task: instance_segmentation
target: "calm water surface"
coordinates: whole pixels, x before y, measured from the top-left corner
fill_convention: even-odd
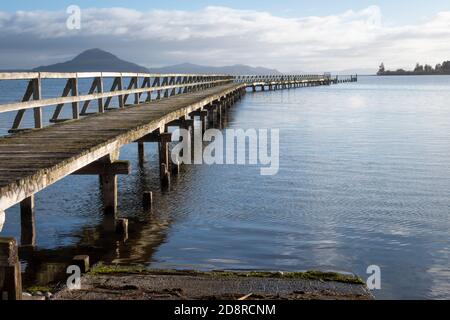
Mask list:
[[[87,253],[96,260],[119,263],[142,263],[155,268],[293,270],[319,269],[352,272],[366,278],[366,268],[373,264],[380,266],[382,273],[382,289],[374,293],[380,298],[450,298],[450,77],[442,76],[418,77],[360,77],[358,83],[260,93],[250,93],[229,112],[226,128],[280,128],[280,171],[275,177],[259,176],[259,166],[189,166],[175,179],[171,193],[160,193],[158,183],[157,156],[155,146],[149,144],[146,150],[147,162],[142,170],[137,165],[137,147],[132,145],[122,148],[121,158],[133,162],[133,174],[119,179],[120,215],[131,219],[129,240],[124,241],[108,231],[102,212],[97,177],[68,177],[37,195],[38,247],[34,250],[22,249],[21,254],[27,281],[40,283],[46,281],[76,254]],[[19,209],[15,207],[7,211],[7,222],[1,235],[20,237]],[[155,190],[156,211],[151,214],[141,209],[141,195],[144,190]],[[11,115],[1,114],[0,127],[3,134],[11,122]],[[0,97],[7,102],[14,94],[14,90],[0,87]]]

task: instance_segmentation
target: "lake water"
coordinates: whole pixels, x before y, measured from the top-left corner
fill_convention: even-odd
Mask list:
[[[420,77],[360,77],[358,83],[247,94],[228,114],[226,128],[280,128],[280,170],[276,176],[260,176],[258,166],[186,166],[181,174],[174,179],[171,193],[160,193],[159,188],[156,147],[150,144],[146,148],[147,161],[141,170],[137,163],[137,145],[129,145],[122,149],[121,158],[132,162],[133,174],[119,178],[120,216],[130,218],[130,235],[126,241],[107,231],[101,211],[98,177],[68,177],[36,195],[38,248],[21,250],[21,257],[28,282],[44,283],[76,254],[89,254],[96,261],[145,264],[154,268],[211,269],[303,270],[316,269],[352,272],[367,279],[366,269],[370,265],[378,265],[381,269],[382,289],[373,293],[379,298],[450,298],[450,76],[424,76]],[[18,207],[9,209],[2,236],[10,235],[20,239],[20,223]],[[151,214],[142,210],[141,199],[143,190],[155,191],[155,211]],[[0,127],[5,132],[11,122],[11,116],[0,115]],[[12,92],[3,90],[0,96],[5,97]]]

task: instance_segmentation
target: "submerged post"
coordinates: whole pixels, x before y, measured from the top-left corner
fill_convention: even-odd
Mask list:
[[[128,232],[129,220],[124,218],[120,218],[122,219],[117,219],[115,225],[115,232],[118,234],[122,235],[126,238],[128,238]]]
[[[117,206],[118,202],[117,195],[117,176],[114,174],[103,174],[100,176],[102,191],[104,207],[104,214],[109,215],[115,216],[117,213]]]
[[[138,142],[138,158],[139,166],[142,167],[143,167],[145,160],[145,151],[144,142]]]
[[[0,300],[22,300],[22,286],[20,262],[19,262],[17,246],[16,242],[14,238],[0,238]]]
[[[149,191],[145,191],[143,194],[143,204],[144,210],[152,210],[153,204],[153,193]]]
[[[169,143],[171,140],[171,133],[160,133],[159,146],[160,169],[160,175],[161,185],[164,190],[170,188],[170,173],[169,150]]]

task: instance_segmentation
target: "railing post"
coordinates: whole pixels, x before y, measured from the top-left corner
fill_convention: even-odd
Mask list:
[[[117,78],[118,84],[117,83],[118,89],[118,91],[122,91],[123,89],[123,80],[122,76],[121,76]],[[124,102],[124,97],[123,95],[119,95],[118,97],[119,103],[119,108],[123,108],[124,106],[125,100]]]
[[[144,80],[143,88],[145,83],[145,88],[149,89],[150,90],[145,93],[147,94],[146,102],[151,102],[152,98],[151,93],[152,95],[152,91],[150,89],[151,87],[151,79],[150,77],[146,77]]]
[[[138,89],[139,87],[139,77],[137,76],[133,78],[134,84],[134,89]],[[139,93],[136,93],[134,94],[135,98],[134,104],[136,105],[140,103],[140,97]]]
[[[103,77],[101,76],[96,79],[97,83],[97,92],[101,94],[102,94],[104,89],[103,88]],[[103,113],[105,112],[104,107],[103,98],[99,98],[98,101],[98,111],[99,113]]]
[[[152,87],[159,87],[160,85],[160,77],[155,77],[155,78],[153,82]],[[157,100],[161,99],[161,90],[156,90],[157,94],[156,98]]]
[[[166,86],[167,88],[169,81],[169,77],[164,77],[163,79],[162,86]],[[164,89],[164,98],[168,98],[169,96],[169,89],[165,88],[167,89]]]
[[[169,85],[172,86],[174,86],[176,83],[176,77],[170,77]],[[176,94],[176,91],[174,87],[173,87],[170,92],[169,95],[170,96],[172,96]]]
[[[39,78],[31,80],[33,81],[33,100],[40,100],[41,98],[41,80],[40,73],[38,77]],[[42,110],[39,106],[38,108],[34,108],[34,118],[35,128],[43,128],[42,117]]]
[[[182,84],[185,86],[182,88],[182,92],[184,93],[187,93],[188,91],[187,82],[188,84],[188,77],[186,76],[184,76],[182,82]]]
[[[0,238],[0,300],[22,300],[22,290],[21,271],[20,262],[19,262],[17,245],[15,239],[11,238]]]
[[[70,80],[71,82],[71,94],[73,97],[77,97],[78,95],[78,78],[74,78]],[[79,102],[77,101],[72,103],[72,118],[75,119],[79,119]]]

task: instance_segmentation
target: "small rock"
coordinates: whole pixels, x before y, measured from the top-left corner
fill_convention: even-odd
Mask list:
[[[37,291],[32,295],[37,296],[43,296],[43,293],[41,291]]]
[[[53,295],[51,292],[47,292],[43,295],[48,299],[51,299]]]
[[[22,295],[24,297],[30,297],[33,295],[27,292],[23,292]]]

